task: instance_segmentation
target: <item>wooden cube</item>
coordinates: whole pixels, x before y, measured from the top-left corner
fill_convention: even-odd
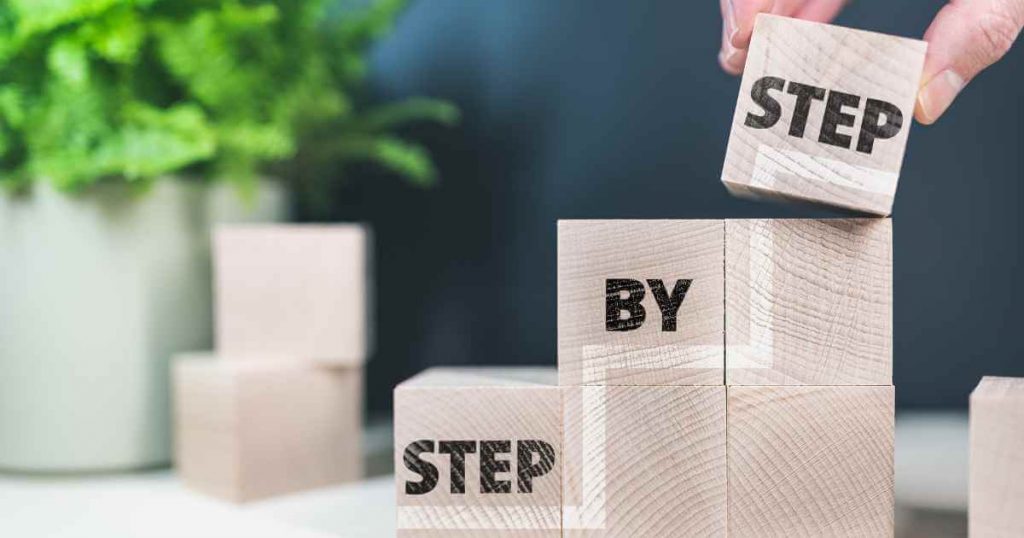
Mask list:
[[[360,479],[362,473],[361,429],[362,425],[362,369],[326,369],[296,361],[236,361],[214,360],[207,356],[182,356],[173,363],[173,395],[176,467],[185,486],[226,500],[241,502]]]
[[[563,387],[564,438],[563,537],[637,537],[641,536],[704,537],[726,537],[726,387],[720,386],[597,386]]]
[[[726,376],[728,385],[890,385],[892,381],[892,225],[890,219],[835,219],[831,220],[730,220],[726,222]]]
[[[665,385],[722,384],[724,307],[723,282],[724,228],[722,220],[564,220],[558,222],[558,360],[561,385]]]
[[[894,386],[836,386],[832,387],[790,386],[733,386],[728,388],[728,525],[730,538],[754,538],[777,537],[796,538],[893,536],[894,508],[893,470],[894,440]]]
[[[926,42],[771,15],[761,14],[757,19],[745,66],[721,179],[734,194],[809,201],[881,215],[890,215],[912,118],[927,47]]]
[[[409,537],[460,537],[483,536],[560,537],[561,449],[561,397],[554,368],[438,368],[430,369],[399,385],[394,391],[395,459],[399,535]]]
[[[216,345],[218,354],[228,359],[310,359],[340,365],[360,365],[368,355],[367,334],[367,264],[368,232],[362,225],[342,225],[235,225],[218,227],[214,235],[216,318]]]
[[[972,538],[1004,538],[1024,536],[1024,449],[1024,378],[984,377],[970,396],[970,467],[969,534]]]

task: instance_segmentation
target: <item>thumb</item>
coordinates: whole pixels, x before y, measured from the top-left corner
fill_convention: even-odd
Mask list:
[[[922,84],[915,109],[915,117],[923,124],[932,124],[943,114],[966,84],[984,69],[1003,57],[1013,44],[1024,25],[1024,0],[954,0],[942,8],[923,37],[930,44],[922,77]]]

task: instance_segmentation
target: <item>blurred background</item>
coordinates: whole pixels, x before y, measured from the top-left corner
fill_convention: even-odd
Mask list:
[[[108,468],[164,467],[170,460],[167,360],[175,353],[212,347],[208,229],[220,222],[364,222],[372,226],[373,353],[366,364],[366,412],[370,425],[389,422],[393,386],[429,365],[556,364],[556,220],[564,218],[710,218],[843,216],[826,210],[746,201],[728,196],[719,179],[739,82],[717,66],[721,27],[718,2],[575,0],[463,0],[262,2],[123,0],[0,1],[0,287],[0,451],[60,459],[102,419],[129,439],[119,457],[83,442],[70,468]],[[913,125],[894,211],[895,381],[905,449],[896,458],[943,466],[949,461],[928,459],[940,447],[965,458],[967,396],[982,375],[1024,376],[1023,343],[1012,332],[1024,322],[1024,288],[1020,281],[1024,192],[1024,56],[1018,48],[970,84],[947,114],[933,128]],[[850,3],[837,24],[919,38],[943,2],[936,0],[867,0]],[[899,494],[935,509],[905,536],[939,536],[940,529],[962,530],[962,495],[943,496],[932,472],[902,469],[919,480]],[[130,388],[121,400],[75,400],[81,385]],[[0,505],[26,491],[21,477],[0,482]],[[284,503],[270,510],[300,520],[314,510]],[[54,434],[47,421],[61,422],[51,449],[33,441]],[[340,496],[313,499],[328,513]],[[390,499],[392,483],[387,479],[373,486]],[[127,492],[153,491],[151,485],[129,482]],[[944,491],[963,486],[959,467]],[[109,334],[128,336],[110,353]],[[173,288],[161,284],[169,272],[181,276]],[[28,393],[47,396],[47,406],[34,405]]]
[[[555,220],[562,218],[686,218],[834,216],[811,208],[751,202],[731,197],[718,182],[739,82],[721,71],[716,62],[721,30],[718,2],[523,1],[474,3],[455,0],[416,1],[399,20],[394,34],[372,50],[371,81],[376,95],[386,99],[425,93],[445,97],[462,106],[465,121],[459,128],[429,137],[443,175],[435,189],[411,192],[390,181],[359,181],[338,189],[334,215],[371,221],[378,233],[378,295],[379,359],[368,366],[370,405],[375,412],[387,412],[393,384],[430,364],[553,364],[556,351]],[[1024,54],[1017,48],[971,83],[938,125],[912,127],[894,210],[894,375],[900,409],[962,409],[981,375],[1024,375],[1024,341],[1009,334],[1024,323],[1024,285],[1019,277],[1024,243],[1024,81]],[[836,23],[903,36],[920,37],[943,2],[934,0],[852,1]]]

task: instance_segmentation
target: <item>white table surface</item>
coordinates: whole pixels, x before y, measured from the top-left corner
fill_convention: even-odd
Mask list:
[[[296,494],[238,506],[207,498],[184,489],[171,470],[119,475],[52,478],[0,474],[0,537],[109,538],[179,538],[183,537],[250,538],[325,538],[331,536],[354,538],[393,536],[395,516],[393,476],[383,476],[359,483]],[[897,420],[896,493],[899,507],[960,511],[966,509],[967,481],[967,423],[965,414],[914,414],[901,414]]]

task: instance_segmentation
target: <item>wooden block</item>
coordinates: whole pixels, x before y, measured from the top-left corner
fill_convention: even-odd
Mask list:
[[[395,419],[395,460],[399,537],[460,537],[483,536],[560,537],[561,449],[561,397],[553,368],[432,368],[397,386],[394,393]]]
[[[720,386],[589,386],[563,388],[564,438],[563,537],[637,537],[641,536],[692,537],[726,537],[726,387]]]
[[[890,219],[836,219],[832,220],[729,220],[726,224],[726,376],[729,385],[892,385],[892,225]]]
[[[809,201],[881,215],[890,215],[912,118],[927,46],[926,42],[764,14],[757,18],[745,66],[721,180],[734,194]]]
[[[295,361],[228,361],[199,356],[182,356],[173,362],[175,457],[179,476],[188,487],[226,500],[240,502],[355,480],[362,476],[362,372],[360,368],[326,369]]]
[[[730,538],[872,537],[893,536],[894,510],[893,463],[894,447],[894,386],[775,387],[735,387],[728,387],[728,525]]]
[[[1024,434],[1024,378],[984,377],[970,396],[970,466],[969,535],[973,538],[1007,538],[1024,536]]]
[[[723,384],[723,282],[724,226],[722,220],[563,220],[558,223],[558,360],[561,385],[666,385]]]
[[[357,365],[363,363],[367,355],[367,257],[368,231],[362,225],[235,225],[218,227],[214,234],[216,317],[216,341],[218,354],[227,359],[311,359],[339,365]]]

